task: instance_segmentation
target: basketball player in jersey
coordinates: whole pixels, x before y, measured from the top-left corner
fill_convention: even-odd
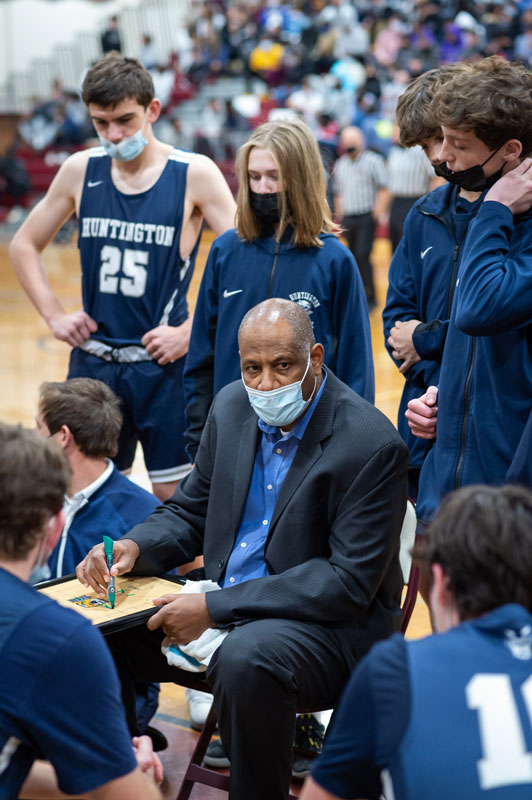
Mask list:
[[[184,404],[182,374],[191,328],[186,296],[193,270],[204,218],[218,236],[234,226],[235,202],[219,169],[209,158],[176,149],[157,140],[151,129],[162,108],[154,93],[151,76],[137,60],[111,52],[88,71],[81,91],[102,146],[72,154],[62,165],[44,198],[39,202],[13,238],[9,255],[22,286],[56,338],[73,346],[68,377],[92,377],[106,382],[121,399],[124,418],[116,464],[122,472],[131,468],[138,440],[141,444],[154,492],[162,501],[172,494],[178,481],[190,468],[184,450]],[[49,284],[40,254],[72,213],[78,215],[82,284],[83,310],[67,314]]]
[[[345,691],[322,754],[301,794],[301,800],[333,800],[351,798],[410,800],[529,800],[532,794],[532,495],[528,489],[509,485],[498,487],[473,485],[457,491],[444,502],[428,531],[420,556],[431,573],[430,607],[436,635],[407,643],[400,635],[376,645],[356,669]]]

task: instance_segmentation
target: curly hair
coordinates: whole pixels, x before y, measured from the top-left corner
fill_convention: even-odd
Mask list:
[[[441,131],[440,125],[435,121],[431,106],[431,101],[440,88],[455,75],[468,67],[464,64],[449,64],[427,71],[412,81],[398,99],[396,111],[396,119],[400,132],[400,144],[404,147],[411,147],[419,143],[423,140],[438,136]]]
[[[438,124],[449,128],[471,131],[491,149],[495,150],[512,138],[521,141],[523,157],[532,154],[532,72],[521,63],[510,63],[499,57],[493,56],[469,66],[467,70],[459,71],[439,87],[430,105],[430,110]]]
[[[70,481],[70,470],[67,460],[58,444],[54,440],[41,438],[33,431],[0,423],[0,556],[10,560],[22,559],[31,551],[43,533],[43,529],[48,520],[61,510]]]

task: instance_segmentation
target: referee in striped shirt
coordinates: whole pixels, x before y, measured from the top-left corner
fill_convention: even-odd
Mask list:
[[[382,156],[370,150],[365,149],[365,141],[362,131],[355,127],[347,127],[341,132],[340,145],[344,153],[337,161],[334,176],[335,211],[337,218],[341,220],[344,228],[348,246],[357,262],[365,289],[369,310],[375,309],[376,303],[372,263],[370,259],[375,233],[376,221],[385,215],[388,203],[387,176],[385,162]]]
[[[396,143],[390,150],[387,158],[388,186],[391,199],[389,218],[389,238],[394,252],[401,238],[406,217],[410,209],[416,201],[441,182],[436,176],[433,168],[420,146],[405,148]],[[398,127],[393,137],[398,140]]]

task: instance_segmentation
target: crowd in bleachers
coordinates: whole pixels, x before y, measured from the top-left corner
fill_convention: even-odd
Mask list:
[[[143,33],[136,55],[150,71],[163,111],[155,133],[169,143],[209,155],[218,162],[233,162],[236,151],[251,129],[282,109],[290,109],[302,115],[316,135],[328,160],[336,158],[339,131],[350,123],[362,128],[368,147],[386,155],[392,143],[392,127],[397,99],[411,79],[439,64],[478,58],[495,54],[532,64],[532,3],[528,0],[481,2],[477,0],[446,0],[437,4],[428,0],[330,0],[296,0],[224,4],[219,1],[193,3],[189,22],[174,34],[175,48],[168,58],[162,55],[157,43],[149,33]],[[68,152],[86,144],[94,133],[76,86],[66,88],[56,79],[50,99],[35,98],[33,107],[19,125],[18,140],[29,171],[21,185],[13,186],[11,175],[13,154],[8,154],[7,173],[3,176],[5,193],[23,204],[29,183],[37,193],[44,190],[61,158],[47,155],[50,149]],[[245,89],[230,97],[212,97],[207,88],[229,78],[245,79]],[[120,47],[119,18],[113,18],[101,38],[102,50]],[[180,118],[182,103],[198,95],[206,99],[197,115],[185,120]],[[45,159],[37,168],[31,160],[34,152]],[[25,165],[19,161],[16,173],[22,178]]]

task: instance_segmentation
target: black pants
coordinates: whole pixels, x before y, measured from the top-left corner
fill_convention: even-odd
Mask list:
[[[364,214],[345,215],[342,222],[346,230],[345,234],[348,246],[356,261],[361,275],[368,303],[371,307],[375,305],[375,293],[373,271],[370,255],[373,246],[375,231],[375,221],[371,213]]]
[[[390,208],[389,229],[389,236],[392,248],[392,252],[395,252],[403,233],[404,223],[407,216],[410,210],[419,197],[403,197],[395,196],[392,200]]]
[[[230,784],[230,800],[284,800],[289,792],[296,709],[314,705],[334,707],[354,665],[348,664],[333,630],[322,625],[277,619],[253,621],[233,629],[213,655],[205,676],[212,687],[220,734],[231,763]],[[143,625],[106,636],[122,685],[122,695],[131,734],[137,736],[138,728],[135,713],[134,679],[164,682],[179,682],[180,669],[169,665],[159,649],[164,635],[159,631],[151,632]]]

